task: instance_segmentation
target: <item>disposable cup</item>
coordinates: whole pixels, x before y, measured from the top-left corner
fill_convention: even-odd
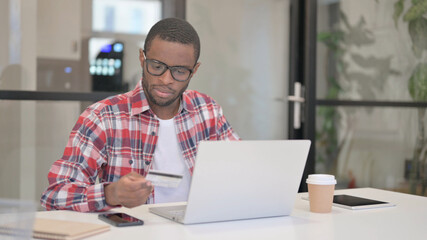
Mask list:
[[[306,182],[308,186],[309,197],[310,209],[311,212],[320,213],[327,213],[331,212],[334,192],[335,186],[337,182],[333,175],[321,174],[310,174],[307,179]]]

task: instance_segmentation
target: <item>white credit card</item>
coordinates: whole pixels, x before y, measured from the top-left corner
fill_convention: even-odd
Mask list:
[[[170,188],[174,188],[178,187],[178,186],[181,181],[183,177],[183,175],[181,175],[154,170],[150,170],[146,176],[145,178],[152,183],[153,186],[166,187]]]

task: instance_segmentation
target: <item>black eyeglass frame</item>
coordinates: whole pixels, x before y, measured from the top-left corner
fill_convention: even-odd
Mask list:
[[[165,63],[162,62],[154,59],[147,59],[145,55],[145,50],[144,52],[144,60],[147,62],[153,62],[159,64],[160,64],[166,67],[164,71],[162,73],[158,74],[154,74],[149,71],[148,66],[146,66],[147,72],[152,75],[155,76],[159,76],[163,75],[168,69],[170,72],[172,77],[175,81],[182,82],[188,81],[192,75],[194,70],[195,65],[196,67],[197,61],[192,69],[182,66],[170,66]],[[183,68],[189,71],[190,73],[187,78],[188,79],[182,80],[176,79],[173,73],[173,69],[177,69],[178,68]]]

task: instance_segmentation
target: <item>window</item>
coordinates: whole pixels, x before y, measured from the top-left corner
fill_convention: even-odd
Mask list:
[[[108,32],[132,34],[146,35],[151,27],[153,25],[159,20],[161,19],[161,8],[162,6],[161,1],[157,0],[140,1],[132,0],[93,0],[93,7],[92,12],[93,16],[92,29],[96,32]]]

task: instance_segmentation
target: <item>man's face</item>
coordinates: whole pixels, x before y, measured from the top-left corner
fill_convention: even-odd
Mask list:
[[[146,51],[144,60],[144,54],[142,50],[140,50],[140,60],[143,71],[143,75],[142,84],[146,95],[151,107],[155,110],[160,110],[168,108],[177,110],[182,93],[186,90],[192,76],[196,71],[199,65],[199,63],[195,66],[194,46],[173,42],[168,42],[157,37],[152,41],[150,50]],[[194,66],[194,71],[186,81],[180,82],[175,80],[172,76],[170,70],[166,70],[161,76],[154,76],[147,71],[147,64],[146,59],[156,60],[166,64],[169,66],[182,66],[192,70]]]

